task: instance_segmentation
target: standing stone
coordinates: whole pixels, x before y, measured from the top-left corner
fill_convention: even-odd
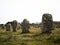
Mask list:
[[[53,22],[52,15],[50,14],[43,14],[42,19],[42,33],[51,33],[51,31],[53,28]]]
[[[24,19],[21,25],[22,27],[22,33],[29,33],[29,29],[30,25],[29,27],[29,21],[26,20],[28,19]]]
[[[11,24],[8,23],[4,26],[6,26],[6,31],[10,31],[11,29]]]
[[[18,21],[14,20],[11,25],[12,25],[13,32],[16,32],[17,28],[17,22]]]
[[[0,28],[2,29],[5,29],[5,24],[0,24]]]

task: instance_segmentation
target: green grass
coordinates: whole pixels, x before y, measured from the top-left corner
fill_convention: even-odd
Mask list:
[[[41,33],[41,29],[40,28],[36,28],[32,27],[30,29],[30,33],[22,34],[20,33],[22,32],[20,28],[20,30],[17,30],[17,32],[8,31],[8,32],[4,29],[5,30],[1,29],[0,30],[0,45],[60,45],[60,28],[56,28],[55,31],[54,29],[50,35],[46,34],[39,34]]]

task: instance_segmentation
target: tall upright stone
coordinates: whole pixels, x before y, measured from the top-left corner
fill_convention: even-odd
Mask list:
[[[45,14],[43,14],[42,19],[42,33],[51,33],[51,31],[53,28],[53,22],[52,15],[47,13]]]
[[[25,18],[21,24],[22,28],[22,33],[29,33],[29,29],[30,25],[29,27],[29,21],[26,19]]]
[[[11,24],[10,23],[6,23],[5,25],[6,27],[6,31],[10,31],[11,29]]]
[[[16,33],[17,27],[17,21],[15,20],[11,22],[12,28],[14,33],[15,31]]]

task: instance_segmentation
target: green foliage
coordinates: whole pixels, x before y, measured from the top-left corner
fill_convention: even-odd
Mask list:
[[[52,31],[53,32],[49,35],[50,34],[42,34],[40,33],[40,29],[39,28],[35,29],[37,28],[31,28],[30,31],[31,32],[33,33],[29,33],[21,34],[21,30],[17,30],[17,32],[12,32],[8,31],[10,32],[4,31],[0,31],[0,45],[59,45],[60,43],[60,28],[58,28]]]

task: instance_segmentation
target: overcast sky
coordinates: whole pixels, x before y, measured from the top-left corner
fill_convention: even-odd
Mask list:
[[[17,20],[18,22],[22,22],[24,20],[22,19],[26,19],[25,18],[29,20],[31,24],[32,23],[41,22],[42,15],[45,13],[49,13],[52,14],[54,22],[55,21],[60,21],[60,0],[0,0],[0,23],[5,23],[9,21]]]

